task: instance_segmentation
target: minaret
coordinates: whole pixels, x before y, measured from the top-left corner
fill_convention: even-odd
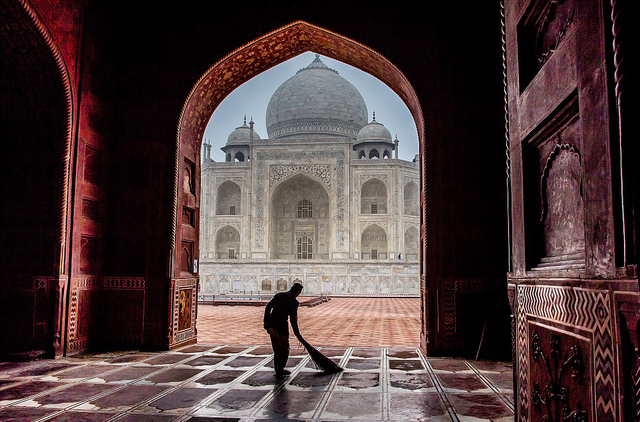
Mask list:
[[[395,146],[395,159],[398,159],[399,157],[399,141],[396,134],[394,142]]]
[[[212,161],[211,156],[211,150],[212,146],[210,140],[205,140],[204,145],[204,158],[205,162]]]

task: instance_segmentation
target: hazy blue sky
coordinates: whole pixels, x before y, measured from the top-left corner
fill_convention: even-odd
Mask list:
[[[213,114],[206,128],[204,138],[212,143],[211,158],[216,161],[224,161],[224,154],[220,149],[226,142],[227,138],[232,131],[243,124],[244,115],[247,115],[247,123],[252,117],[255,124],[254,128],[261,138],[267,138],[265,119],[266,109],[271,96],[280,85],[295,74],[298,70],[307,66],[315,59],[315,53],[307,52],[293,58],[262,73],[242,85],[225,98]],[[365,100],[368,111],[368,121],[372,120],[373,111],[376,113],[376,120],[387,128],[395,139],[396,133],[400,142],[399,146],[400,158],[411,161],[418,152],[418,139],[414,121],[407,107],[397,95],[383,83],[374,77],[351,66],[321,55],[321,60],[328,66],[335,70],[357,88]]]

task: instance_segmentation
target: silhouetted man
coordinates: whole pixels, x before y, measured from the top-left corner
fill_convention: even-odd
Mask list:
[[[285,369],[288,360],[289,350],[289,340],[288,319],[290,320],[294,335],[301,340],[297,322],[297,312],[299,304],[296,298],[299,296],[303,288],[302,284],[298,283],[294,283],[288,292],[277,293],[266,306],[264,317],[264,327],[270,335],[272,346],[274,353],[274,365],[276,376],[282,377],[291,373]]]

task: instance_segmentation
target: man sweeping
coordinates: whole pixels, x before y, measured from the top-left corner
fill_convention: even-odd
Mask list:
[[[277,293],[266,306],[264,317],[264,327],[270,335],[272,347],[274,352],[274,366],[277,377],[282,377],[291,373],[285,369],[288,360],[289,350],[289,339],[288,320],[290,320],[294,335],[300,340],[302,340],[297,323],[297,313],[299,305],[297,298],[300,294],[303,288],[302,284],[298,283],[294,283],[289,291]]]
[[[297,311],[300,303],[295,299],[299,296],[303,288],[302,284],[298,283],[294,283],[288,292],[277,293],[267,305],[265,309],[264,320],[264,327],[270,335],[272,346],[274,353],[274,367],[276,376],[280,378],[290,374],[290,371],[285,369],[289,353],[289,342],[288,319],[290,320],[294,334],[303,345],[317,366],[326,374],[330,374],[342,371],[340,367],[308,343],[300,334],[297,322]]]

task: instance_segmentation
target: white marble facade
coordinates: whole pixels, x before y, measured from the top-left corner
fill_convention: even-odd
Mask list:
[[[367,124],[366,105],[355,88],[317,58],[276,90],[267,108],[267,128],[269,138],[263,140],[253,129],[253,122],[243,124],[230,135],[224,149],[226,162],[215,162],[210,159],[210,145],[205,144],[201,176],[200,265],[201,293],[254,292],[270,292],[287,289],[295,281],[302,282],[306,294],[361,295],[419,295],[419,170],[417,160],[410,162],[397,158],[398,140],[392,140],[389,131],[374,119]]]

